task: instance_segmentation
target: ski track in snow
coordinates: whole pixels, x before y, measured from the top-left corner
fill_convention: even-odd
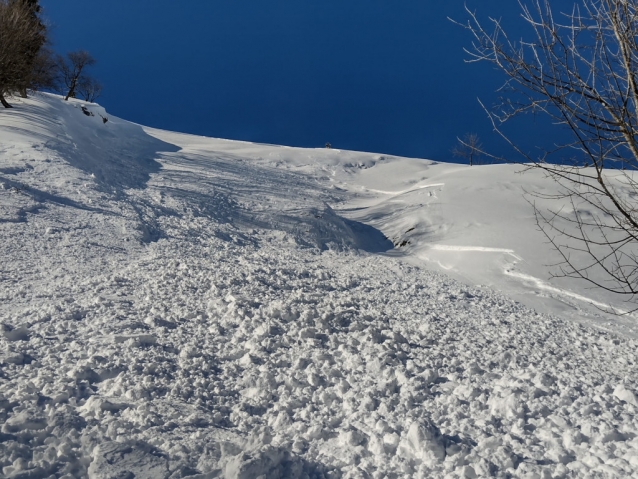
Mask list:
[[[532,284],[542,291],[547,291],[557,295],[572,298],[592,305],[605,311],[610,310],[619,315],[626,315],[631,314],[631,312],[599,302],[585,296],[552,286],[540,279],[529,275],[508,269],[504,269],[504,274],[520,280],[524,282],[528,282]]]
[[[0,134],[15,144],[0,153],[0,257],[0,465],[4,478],[94,478],[463,477],[634,477],[638,472],[638,388],[635,340],[532,311],[487,288],[472,287],[385,253],[387,242],[376,230],[342,218],[327,205],[348,201],[347,193],[302,171],[271,166],[276,159],[251,160],[233,152],[234,145],[183,135],[153,132],[165,142],[180,141],[183,147],[157,151],[161,168],[122,156],[118,168],[137,169],[134,180],[119,170],[109,177],[108,154],[136,146],[121,120],[113,118],[106,127],[122,129],[117,137],[100,138],[101,124],[84,118],[73,102],[63,106],[56,96],[43,96],[25,103],[41,115],[59,115],[76,144],[89,134],[99,174],[70,165],[62,148],[52,149],[30,136],[15,136],[0,123]],[[144,152],[153,144],[145,138]]]
[[[604,311],[612,311],[616,314],[621,315],[626,315],[631,314],[631,312],[599,302],[585,296],[563,289],[555,287],[540,279],[530,275],[513,270],[516,264],[514,263],[502,271],[505,275],[527,283],[533,284],[538,290],[552,293],[560,297],[567,297],[590,304]],[[515,251],[510,249],[475,246],[467,246],[445,245],[437,244],[431,246],[430,250],[439,251],[464,252],[499,253],[509,255],[517,261],[523,261],[523,258],[517,255]],[[444,269],[452,269],[439,262],[438,264]]]
[[[521,257],[516,255],[514,250],[501,248],[497,248],[476,246],[466,246],[444,245],[438,244],[430,246],[432,250],[445,251],[470,252],[502,253],[506,254],[514,258],[519,261],[523,261]]]
[[[445,186],[445,183],[435,183],[431,184],[420,185],[409,189],[399,191],[387,191],[369,188],[365,188],[366,191],[387,195],[398,196],[409,193],[424,189],[439,187]]]

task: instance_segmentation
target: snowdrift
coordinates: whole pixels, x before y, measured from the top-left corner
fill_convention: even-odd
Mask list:
[[[191,136],[142,127],[108,115],[100,106],[39,94],[0,114],[0,466],[8,478],[88,477],[93,478],[420,477],[629,477],[638,474],[638,388],[634,316],[607,316],[599,306],[627,307],[617,299],[575,282],[548,279],[554,252],[544,241],[521,190],[551,191],[552,184],[515,166],[469,167],[339,150],[289,148]]]

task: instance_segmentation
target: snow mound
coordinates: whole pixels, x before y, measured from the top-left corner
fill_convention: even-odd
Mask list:
[[[275,218],[274,222],[277,228],[290,234],[292,239],[296,244],[321,250],[332,249],[358,249],[370,252],[384,252],[392,249],[393,245],[381,232],[365,224],[344,218],[336,214],[330,206],[326,205],[320,208],[314,208],[298,211],[290,211]]]
[[[549,307],[560,316],[532,309],[471,278],[502,280],[501,267],[530,276],[536,266],[528,261],[546,251],[520,239],[530,225],[521,220],[509,237],[499,212],[478,207],[504,202],[506,186],[513,170],[475,169],[354,152],[295,149],[209,139],[143,128],[112,117],[103,124],[98,106],[66,103],[54,96],[40,94],[0,117],[0,184],[0,285],[0,466],[3,477],[171,478],[388,477],[632,477],[638,473],[638,382],[635,337],[610,331],[571,318],[576,309]],[[494,191],[471,184],[465,175],[500,178]],[[473,190],[477,209],[470,223],[462,186]],[[427,268],[437,261],[466,283]],[[516,219],[523,216],[514,199],[507,204]],[[491,228],[504,237],[496,241]]]

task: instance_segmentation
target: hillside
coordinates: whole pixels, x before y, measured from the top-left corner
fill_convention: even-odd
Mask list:
[[[151,129],[108,115],[100,106],[40,94],[0,113],[0,421],[0,468],[10,478],[89,477],[93,478],[420,477],[627,477],[638,474],[638,396],[636,317],[603,314],[600,306],[628,307],[614,298],[576,282],[548,278],[555,254],[539,232],[522,191],[546,191],[554,186],[536,173],[519,174],[520,167],[509,165],[470,167],[350,151],[293,148],[212,139]]]

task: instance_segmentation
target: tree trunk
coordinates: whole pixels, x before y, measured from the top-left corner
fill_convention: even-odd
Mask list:
[[[23,98],[27,98],[27,91],[26,87],[24,88],[20,88],[19,93],[22,99]]]
[[[77,79],[75,78],[71,80],[71,85],[67,94],[65,98],[65,102],[66,100],[67,102],[70,97],[75,98],[75,92],[77,85]]]
[[[2,94],[0,92],[0,102],[4,108],[12,108],[12,107],[6,100]]]

